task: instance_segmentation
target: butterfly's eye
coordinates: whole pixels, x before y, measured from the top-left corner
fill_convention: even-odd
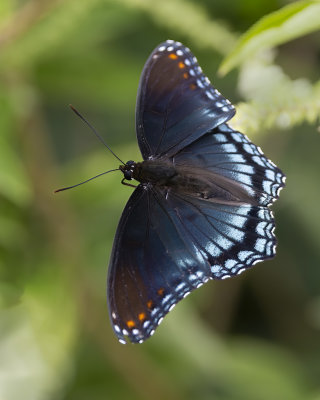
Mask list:
[[[132,177],[132,171],[123,171],[124,175],[124,177],[126,180],[130,180],[134,179]]]

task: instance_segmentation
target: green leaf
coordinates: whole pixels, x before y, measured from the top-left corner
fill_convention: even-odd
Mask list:
[[[289,41],[320,29],[320,1],[300,1],[284,7],[283,8],[264,17],[250,28],[239,40],[234,49],[224,60],[220,66],[219,73],[224,75],[236,66],[242,63],[253,56],[257,51],[275,46]]]

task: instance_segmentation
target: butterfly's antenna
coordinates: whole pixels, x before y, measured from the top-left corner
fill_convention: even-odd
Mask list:
[[[125,164],[111,149],[105,142],[104,140],[92,125],[82,116],[78,110],[77,110],[70,104],[69,106],[74,113],[79,117],[80,117],[83,122],[87,124],[87,126],[91,129],[98,139],[102,142],[105,147],[107,147],[110,152],[123,164]]]
[[[77,184],[71,186],[58,189],[53,192],[55,193],[60,192],[66,190],[79,186],[90,181],[94,179],[110,172],[121,170],[119,168],[117,169],[115,169],[104,172],[97,175],[91,178]]]

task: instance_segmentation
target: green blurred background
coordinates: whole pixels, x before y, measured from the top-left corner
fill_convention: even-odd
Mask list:
[[[0,400],[89,399],[215,399],[219,400],[320,399],[320,196],[319,173],[320,45],[318,1],[290,2],[282,0],[241,1],[131,0],[1,0],[0,7]],[[109,169],[118,167],[118,163],[67,106],[71,102],[89,119],[120,158],[140,161],[134,128],[135,98],[140,74],[147,57],[157,44],[169,38],[181,41],[191,48],[205,72],[219,90],[237,106],[238,112],[231,124],[246,133],[287,174],[287,184],[274,208],[277,223],[278,251],[275,259],[261,264],[235,279],[211,282],[193,293],[170,313],[152,338],[141,345],[120,345],[116,339],[109,323],[106,300],[107,266],[116,226],[131,189],[120,184],[121,174],[113,173],[71,191],[53,195],[54,188],[73,184]],[[262,18],[266,17],[241,39],[240,35]],[[220,70],[229,74],[218,74],[219,65],[228,56]]]

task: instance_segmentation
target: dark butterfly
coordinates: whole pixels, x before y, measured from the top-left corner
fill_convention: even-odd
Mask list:
[[[144,161],[139,163],[130,161],[119,167],[124,175],[123,181],[134,179],[140,182],[127,203],[118,226],[111,257],[108,278],[108,294],[109,310],[113,328],[120,342],[125,344],[127,339],[134,343],[141,343],[153,334],[165,315],[184,297],[210,279],[223,279],[239,274],[256,263],[275,256],[276,239],[273,233],[275,225],[272,213],[268,207],[279,195],[280,189],[284,186],[285,176],[246,136],[234,130],[225,123],[235,115],[235,108],[210,83],[190,51],[180,43],[169,40],[157,46],[147,61],[141,76],[136,109],[136,129],[138,142]]]

